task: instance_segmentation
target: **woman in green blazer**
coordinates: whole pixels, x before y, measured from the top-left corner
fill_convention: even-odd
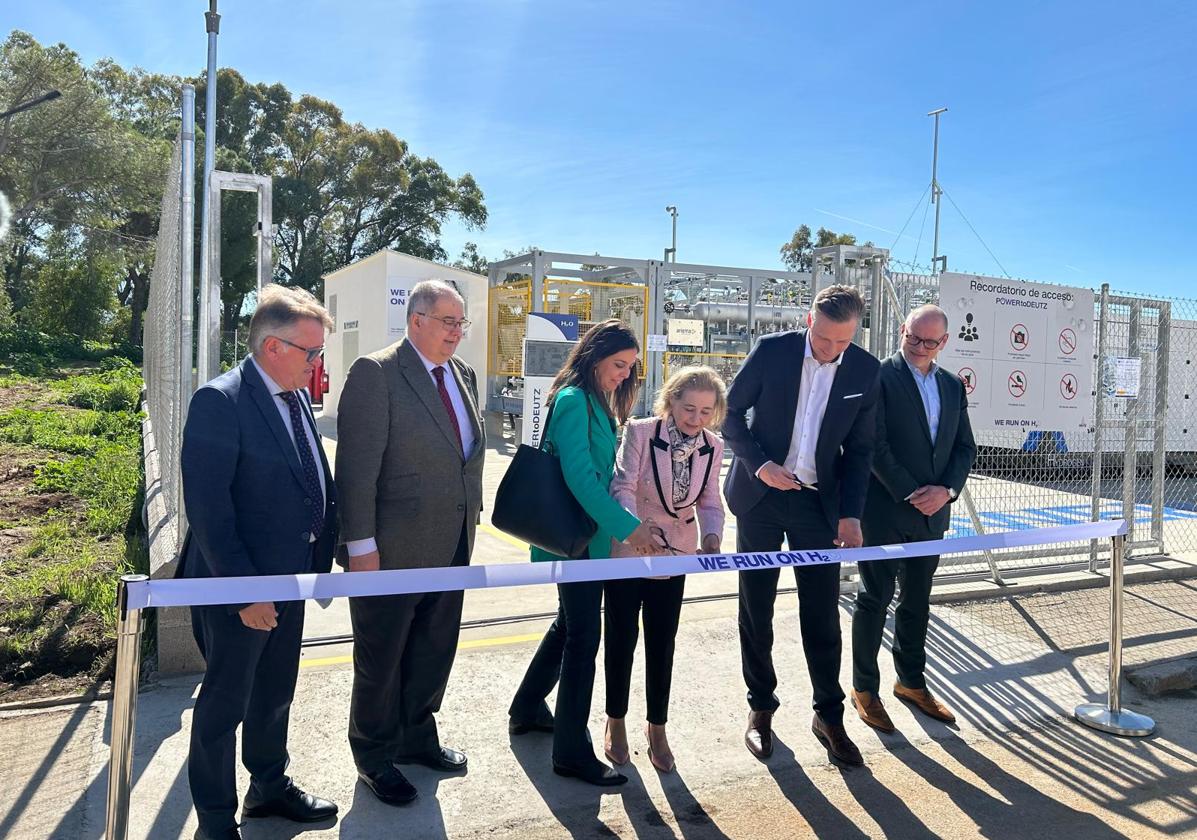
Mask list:
[[[620,506],[608,493],[618,442],[615,422],[626,423],[639,388],[637,338],[627,326],[614,319],[595,325],[574,348],[551,388],[548,399],[550,414],[545,432],[546,444],[559,458],[566,484],[584,510],[598,525],[588,547],[588,558],[610,557],[612,541],[626,542],[640,552],[651,553],[654,543],[648,526]],[[602,581],[559,585],[559,613],[541,643],[511,704],[509,730],[514,735],[532,731],[552,731],[554,772],[604,786],[623,784],[628,780],[596,758],[587,728],[600,638],[603,585]],[[568,559],[532,547],[532,561],[563,561]],[[545,699],[559,680],[555,715],[549,713]]]

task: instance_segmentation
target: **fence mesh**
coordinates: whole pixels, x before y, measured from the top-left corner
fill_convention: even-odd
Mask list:
[[[180,335],[180,274],[181,140],[176,138],[170,168],[166,174],[145,324],[143,373],[146,391],[146,408],[153,431],[160,485],[160,502],[165,504],[170,522],[177,522],[180,495],[179,460],[184,412],[183,393],[182,373]]]

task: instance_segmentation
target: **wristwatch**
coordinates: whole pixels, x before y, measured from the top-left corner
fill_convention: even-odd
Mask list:
[[[949,497],[949,499],[953,501],[957,499],[958,494],[956,490],[952,487],[948,487],[947,490]]]

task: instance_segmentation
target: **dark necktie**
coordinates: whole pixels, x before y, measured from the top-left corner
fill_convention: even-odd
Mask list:
[[[303,472],[305,486],[312,503],[311,534],[313,540],[320,536],[324,523],[325,504],[319,481],[318,468],[311,447],[304,416],[297,393],[293,391],[284,391],[279,394],[288,406],[295,442]]]
[[[464,452],[463,441],[458,419],[449,394],[445,384],[445,369],[440,366],[436,366],[432,370],[437,383],[438,391],[442,402],[447,412],[455,433],[460,449]]]

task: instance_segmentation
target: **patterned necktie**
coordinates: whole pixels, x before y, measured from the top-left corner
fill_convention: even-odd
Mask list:
[[[325,515],[325,506],[318,475],[318,467],[312,452],[305,421],[297,393],[293,391],[284,391],[279,394],[288,407],[297,450],[302,468],[306,489],[312,502],[311,534],[313,541],[319,537],[323,529]]]
[[[452,401],[445,384],[445,369],[440,366],[435,366],[432,371],[436,380],[439,394],[443,404],[447,412],[455,433],[460,448],[464,453],[464,448],[461,431],[456,413],[453,406]]]

